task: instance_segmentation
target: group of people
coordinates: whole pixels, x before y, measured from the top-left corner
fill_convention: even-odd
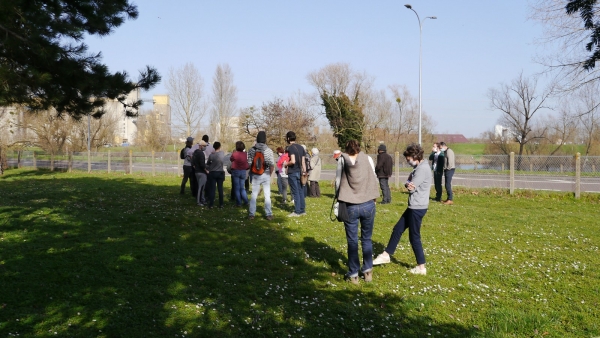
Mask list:
[[[383,197],[380,204],[387,204],[392,201],[388,181],[392,174],[393,161],[382,143],[378,149],[377,163],[375,166],[372,159],[361,151],[359,141],[351,140],[347,144],[338,161],[335,184],[338,201],[346,205],[347,217],[344,221],[347,243],[348,265],[349,271],[345,274],[345,279],[357,285],[362,274],[365,282],[371,282],[373,277],[373,266],[390,263],[390,258],[395,252],[403,233],[408,229],[410,243],[416,259],[416,266],[408,271],[413,274],[426,275],[426,262],[420,234],[422,221],[429,207],[432,178],[435,183],[436,194],[435,201],[442,201],[441,178],[445,176],[448,198],[443,204],[453,204],[452,198],[451,182],[455,167],[454,152],[443,142],[435,143],[428,162],[424,157],[424,150],[420,145],[412,144],[407,147],[403,154],[407,162],[413,169],[404,185],[409,194],[407,208],[394,226],[385,250],[373,260],[372,238],[376,209],[375,201],[380,196],[377,184],[381,190]],[[363,258],[361,267],[358,251],[359,230]]]
[[[442,177],[444,177],[448,197],[444,204],[453,204],[451,183],[455,166],[454,152],[443,142],[435,143],[428,159],[424,158],[424,150],[420,145],[410,144],[403,153],[406,161],[413,169],[404,185],[408,192],[408,206],[394,226],[385,250],[374,259],[372,241],[376,209],[376,199],[380,197],[380,188],[383,196],[381,204],[391,204],[391,194],[388,181],[392,175],[393,161],[384,144],[378,147],[377,163],[362,151],[358,140],[349,140],[344,148],[345,152],[336,150],[333,155],[337,162],[335,185],[337,200],[346,206],[347,218],[343,220],[347,239],[348,269],[344,278],[355,284],[359,283],[361,274],[367,283],[373,279],[373,266],[389,263],[404,232],[408,229],[410,243],[416,259],[416,266],[408,271],[413,274],[426,275],[426,262],[420,232],[422,221],[429,207],[431,183],[433,179],[436,193],[434,200],[441,202],[442,190]],[[319,181],[321,170],[321,162],[318,149],[312,148],[312,157],[307,154],[306,147],[296,143],[296,135],[292,130],[286,134],[287,147],[277,147],[277,158],[267,144],[267,135],[263,130],[257,133],[256,142],[250,149],[246,149],[244,142],[238,141],[230,158],[231,164],[227,169],[232,175],[232,195],[237,207],[248,206],[248,218],[255,219],[258,194],[263,191],[265,216],[268,221],[273,219],[271,199],[271,177],[276,174],[278,191],[287,205],[287,188],[290,188],[294,210],[288,217],[298,217],[306,215],[305,196],[320,197]],[[188,137],[185,148],[180,152],[184,162],[184,175],[181,186],[181,194],[184,194],[187,179],[191,180],[191,190],[199,205],[213,207],[217,190],[219,194],[219,207],[223,208],[224,154],[218,141],[210,145],[208,136],[204,135],[201,141],[194,145],[192,137]],[[251,198],[247,197],[246,184],[249,180],[252,187]],[[362,267],[359,259],[358,248],[359,236],[362,248]]]
[[[185,194],[185,187],[189,178],[191,191],[199,206],[207,206],[211,208],[215,205],[216,191],[219,195],[219,208],[223,208],[223,183],[225,179],[225,170],[229,171],[232,179],[232,199],[237,207],[248,207],[248,216],[251,220],[255,218],[258,195],[263,191],[265,203],[264,208],[266,220],[273,220],[271,197],[271,179],[274,174],[277,178],[278,192],[282,197],[283,203],[288,204],[287,191],[289,186],[294,210],[288,217],[297,217],[306,215],[305,197],[321,197],[319,183],[322,165],[318,148],[312,148],[312,155],[309,156],[305,146],[296,143],[296,135],[292,130],[286,134],[286,141],[288,145],[285,149],[281,147],[277,148],[277,159],[267,144],[267,136],[265,130],[257,133],[255,144],[247,150],[243,141],[237,141],[230,157],[230,165],[225,169],[223,161],[225,155],[221,149],[221,145],[218,141],[211,145],[208,141],[209,137],[205,134],[201,141],[194,145],[194,140],[191,136],[187,138],[185,147],[181,152],[181,157],[184,161],[183,170],[184,174],[181,185],[181,194]],[[251,195],[249,199],[247,189],[252,186]]]

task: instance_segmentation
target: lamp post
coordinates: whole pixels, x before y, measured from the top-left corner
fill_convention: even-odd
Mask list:
[[[426,19],[437,19],[437,16],[429,16],[424,18],[423,22],[420,19],[418,13],[414,10],[410,4],[406,4],[405,7],[413,11],[416,15],[418,20],[420,32],[420,38],[419,61],[419,127],[419,131],[418,142],[420,146],[422,143],[422,106],[421,101],[422,93],[421,95],[422,77],[422,24]]]

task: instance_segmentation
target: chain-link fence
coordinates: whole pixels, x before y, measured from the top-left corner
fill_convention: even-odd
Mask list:
[[[524,189],[570,191],[577,195],[581,192],[600,192],[600,156],[525,156],[511,155],[455,155],[455,173],[452,184],[474,188],[491,188]],[[128,173],[141,172],[154,175],[161,174],[178,175],[182,173],[183,160],[179,159],[179,153],[171,152],[146,152],[112,151],[102,152],[86,152],[55,155],[36,151],[10,151],[5,153],[9,167],[29,167],[68,171],[78,170],[92,172],[117,172]],[[400,186],[412,169],[400,154],[392,154],[395,163],[394,176],[390,182]],[[320,156],[322,163],[322,180],[333,179],[337,162],[330,154]],[[376,163],[377,154],[370,155]]]

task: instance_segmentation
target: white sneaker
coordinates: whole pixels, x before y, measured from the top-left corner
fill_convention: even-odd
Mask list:
[[[294,213],[296,212],[293,212],[289,214],[288,213],[288,217],[298,217],[301,215]]]
[[[388,253],[388,255],[380,254],[373,260],[373,265],[380,265],[390,263],[390,257]]]
[[[426,268],[424,268],[422,269],[417,266],[412,269],[411,269],[408,271],[412,274],[421,275],[426,275]]]

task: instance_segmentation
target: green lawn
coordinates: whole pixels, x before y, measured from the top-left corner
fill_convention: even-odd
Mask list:
[[[373,283],[355,286],[342,281],[346,268],[346,242],[342,224],[328,220],[332,189],[324,181],[322,199],[307,199],[308,217],[289,219],[284,216],[292,210],[274,206],[275,221],[265,221],[260,198],[256,221],[247,221],[245,210],[233,208],[207,210],[197,207],[189,194],[179,196],[179,178],[115,174],[53,173],[45,171],[10,170],[0,178],[0,336],[121,337],[318,337],[600,337],[600,282],[599,195],[584,195],[577,201],[569,195],[521,191],[513,197],[500,190],[456,190],[455,206],[431,205],[421,232],[428,262],[428,276],[410,276],[406,270],[416,262],[405,234],[391,264],[375,268]],[[406,193],[394,192],[392,205],[378,206],[374,235],[375,251],[381,253],[396,220],[406,207]]]

